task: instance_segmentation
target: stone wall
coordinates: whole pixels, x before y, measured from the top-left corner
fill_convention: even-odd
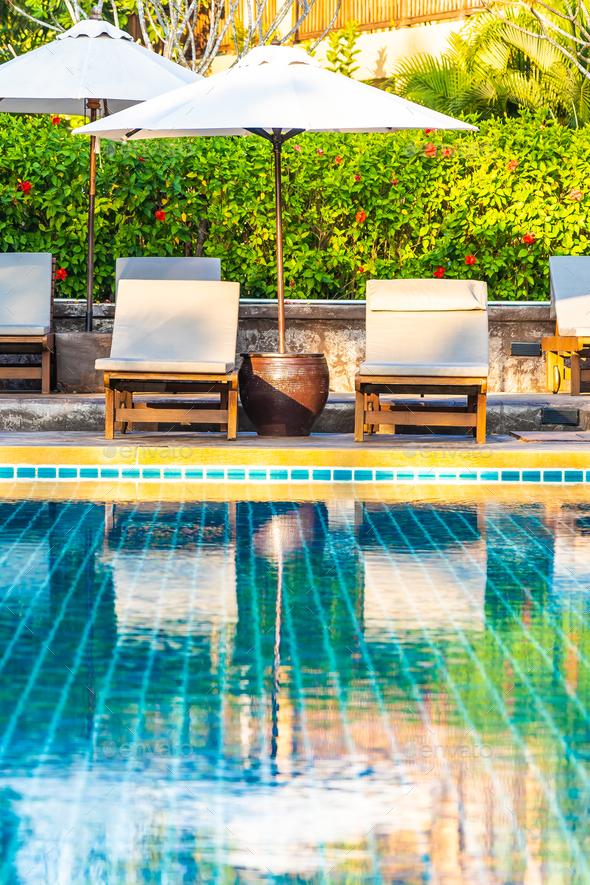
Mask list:
[[[354,375],[364,358],[365,344],[365,301],[323,301],[315,302],[293,301],[286,305],[286,330],[287,348],[295,352],[325,352],[330,368],[332,390],[353,391]],[[549,316],[549,302],[490,302],[489,311],[490,345],[490,392],[521,393],[540,393],[545,391],[545,357],[511,357],[511,342],[538,342],[542,336],[554,334],[555,325]],[[276,302],[259,300],[241,302],[237,354],[244,352],[276,352],[278,343]],[[96,348],[88,339],[80,344],[78,364],[81,375],[80,379],[71,377],[73,359],[67,359],[68,372],[58,369],[58,380],[63,391],[88,390],[88,380],[92,375],[91,366],[81,365],[86,362],[92,363],[94,348],[98,357],[104,355],[113,321],[114,304],[96,304],[94,325]],[[55,301],[54,326],[57,333],[83,332],[85,305],[81,302]],[[57,344],[59,353],[69,355],[77,352],[76,336],[70,334]]]

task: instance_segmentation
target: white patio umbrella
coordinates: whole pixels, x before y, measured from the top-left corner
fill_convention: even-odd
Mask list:
[[[82,21],[47,44],[0,65],[0,112],[84,115],[88,109],[92,122],[100,112],[105,116],[188,84],[196,85],[203,78],[134,42],[130,35],[106,22],[93,10],[90,20]],[[96,158],[94,136],[91,141],[88,231],[88,258],[86,331],[92,331],[92,312],[94,249],[94,211],[96,184]]]
[[[389,132],[412,129],[477,130],[474,126],[428,109],[376,88],[324,69],[301,49],[279,46],[255,47],[232,68],[198,84],[184,87],[74,131],[116,140],[132,140],[167,137],[259,135],[273,144],[275,163],[278,311],[279,315],[279,353],[285,353],[284,288],[282,242],[281,149],[286,140],[303,132]]]

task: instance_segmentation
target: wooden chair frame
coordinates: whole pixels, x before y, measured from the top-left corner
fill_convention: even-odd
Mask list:
[[[363,442],[365,433],[373,434],[376,428],[384,425],[388,428],[386,432],[395,434],[396,425],[437,426],[453,426],[472,428],[477,444],[484,444],[486,437],[486,412],[487,378],[469,378],[382,376],[357,374],[355,378],[355,442]],[[380,394],[418,394],[461,395],[467,397],[467,406],[463,409],[452,406],[422,406],[410,411],[409,404],[401,403],[380,403]]]
[[[590,359],[590,337],[566,336],[560,336],[556,327],[556,335],[551,337],[543,337],[541,341],[542,349],[546,354],[547,362],[547,391],[554,393],[558,393],[566,380],[571,380],[571,396],[580,396],[581,381],[590,381],[590,370],[581,370],[581,359]],[[565,359],[571,359],[570,368],[565,367]]]
[[[135,426],[148,423],[219,424],[221,432],[226,431],[228,440],[236,440],[237,428],[238,372],[228,374],[184,373],[179,375],[171,373],[139,373],[115,371],[105,371],[104,377],[105,397],[105,439],[113,439],[116,431],[123,433]],[[211,408],[209,404],[196,402],[180,403],[172,408],[156,401],[152,403],[135,403],[132,396],[138,393],[169,393],[173,394],[202,393],[219,393],[219,408]]]
[[[0,335],[0,354],[29,354],[34,353],[41,354],[41,366],[25,366],[17,364],[7,365],[0,365],[0,379],[21,380],[37,379],[41,380],[42,394],[49,394],[51,390],[51,371],[52,357],[55,357],[55,339],[53,331],[43,335]],[[50,319],[50,328],[53,328],[53,312],[55,289],[56,259],[52,258],[51,294]]]

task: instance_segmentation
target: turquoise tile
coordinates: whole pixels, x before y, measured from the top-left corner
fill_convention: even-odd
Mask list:
[[[10,479],[14,478],[14,467],[0,467],[0,479]]]
[[[161,470],[152,468],[144,468],[142,471],[142,479],[161,479]]]
[[[314,469],[312,475],[313,479],[317,481],[331,481],[331,470],[327,469]]]
[[[373,481],[373,470],[354,470],[354,481]]]
[[[57,474],[56,468],[46,467],[39,467],[37,470],[37,474],[38,478],[49,479],[56,478]]]
[[[309,471],[301,469],[291,469],[291,480],[309,480]]]
[[[180,479],[182,476],[182,471],[179,469],[166,468],[163,472],[163,477],[166,479]]]
[[[288,481],[288,469],[276,469],[274,470],[270,470],[270,480],[281,480]]]
[[[99,474],[98,469],[96,468],[80,468],[79,474],[80,478],[87,479],[97,479]]]
[[[464,473],[459,473],[459,479],[463,480],[467,480],[476,481],[478,478],[477,473],[471,472],[466,472]]]
[[[516,482],[520,481],[520,471],[510,470],[503,470],[501,473],[501,480],[504,482]]]
[[[436,479],[436,476],[434,470],[433,471],[425,472],[419,472],[416,476],[417,479],[426,480],[432,480]]]
[[[203,479],[203,469],[185,469],[184,474],[185,479]]]
[[[225,469],[215,468],[217,469],[207,469],[206,474],[206,479],[225,480]]]
[[[583,482],[584,478],[583,471],[579,470],[566,470],[564,473],[564,481],[567,482],[579,483]]]
[[[141,472],[139,468],[130,468],[121,470],[121,479],[135,479],[140,478]]]
[[[244,480],[246,477],[246,471],[243,469],[227,469],[227,480]]]
[[[522,478],[523,482],[541,482],[541,475],[540,471],[522,470]]]
[[[17,467],[17,478],[26,478],[28,479],[35,478],[35,467]]]
[[[59,478],[70,479],[77,478],[78,474],[77,468],[67,467],[59,467]]]
[[[100,472],[101,478],[110,479],[119,479],[119,470],[112,468],[102,468]]]
[[[562,482],[562,471],[552,470],[545,470],[543,473],[543,481],[552,483],[557,482]]]
[[[439,473],[439,479],[457,479],[457,473]]]
[[[333,474],[334,481],[347,481],[347,482],[352,480],[352,470],[334,469]]]
[[[414,472],[408,472],[398,471],[397,474],[397,479],[400,480],[414,480],[415,476]]]
[[[498,481],[499,477],[498,472],[494,471],[488,471],[480,473],[480,481]]]
[[[248,476],[249,480],[254,480],[258,481],[263,480],[267,480],[267,473],[266,469],[250,469],[248,472]]]
[[[590,482],[590,471],[586,471],[586,482]]]
[[[378,481],[394,481],[394,471],[379,470],[375,470],[375,479]],[[334,475],[337,474],[335,470]]]

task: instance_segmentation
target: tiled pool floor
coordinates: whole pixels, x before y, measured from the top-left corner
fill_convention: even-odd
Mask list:
[[[347,490],[281,499],[281,489],[252,501],[218,491],[214,500],[68,498],[63,484],[57,497],[23,487],[0,502],[0,881],[9,885],[280,882],[347,883],[574,883],[590,882],[590,501],[584,489],[480,490],[419,490],[413,498]]]

